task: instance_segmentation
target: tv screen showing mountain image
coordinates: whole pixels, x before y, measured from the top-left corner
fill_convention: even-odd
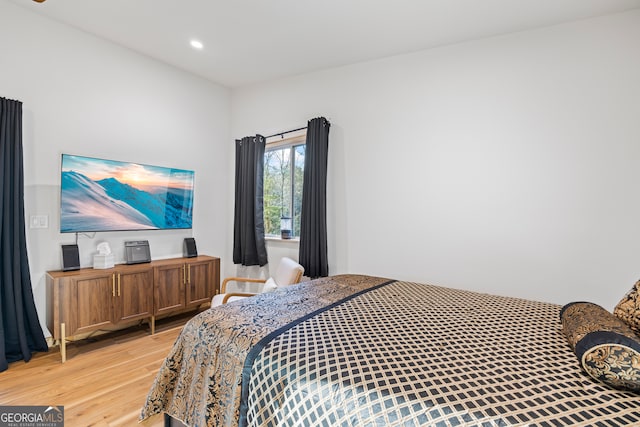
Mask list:
[[[194,171],[72,155],[63,154],[61,165],[61,200],[60,231],[64,233],[164,229],[192,229]]]

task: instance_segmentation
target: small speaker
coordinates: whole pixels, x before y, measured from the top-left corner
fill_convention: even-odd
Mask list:
[[[151,262],[149,244],[147,240],[141,241],[125,241],[125,258],[126,264],[133,264],[146,263]]]
[[[197,257],[197,252],[196,243],[194,238],[185,238],[184,240],[183,251],[184,257],[189,258],[193,257]]]
[[[64,271],[80,270],[79,252],[78,245],[74,244],[72,245],[62,245],[63,272]]]

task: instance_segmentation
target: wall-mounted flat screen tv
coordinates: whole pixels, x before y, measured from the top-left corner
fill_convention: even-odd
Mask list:
[[[194,175],[193,171],[72,155],[63,154],[61,165],[61,198],[60,231],[64,233],[164,229],[192,229]]]

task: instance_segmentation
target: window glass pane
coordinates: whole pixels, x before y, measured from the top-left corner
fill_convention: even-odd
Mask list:
[[[291,181],[291,147],[286,148],[271,150],[265,152],[264,175],[264,212],[265,234],[270,235],[280,235],[280,218],[283,216],[291,216],[291,190],[292,186]]]
[[[303,181],[304,177],[305,145],[299,145],[294,147],[293,146],[294,154],[294,168],[293,197],[293,230],[294,236],[300,236],[300,224],[302,201]]]

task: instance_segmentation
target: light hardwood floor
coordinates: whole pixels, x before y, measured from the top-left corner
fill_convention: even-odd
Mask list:
[[[58,347],[53,348],[47,353],[36,353],[30,362],[19,361],[12,363],[7,371],[0,373],[0,405],[64,405],[65,427],[106,426],[129,426],[154,427],[163,425],[163,417],[155,417],[140,425],[137,420],[142,406],[159,368],[183,326],[194,313],[157,321],[155,335],[151,335],[146,324],[76,342],[67,346],[67,363],[61,364]]]

